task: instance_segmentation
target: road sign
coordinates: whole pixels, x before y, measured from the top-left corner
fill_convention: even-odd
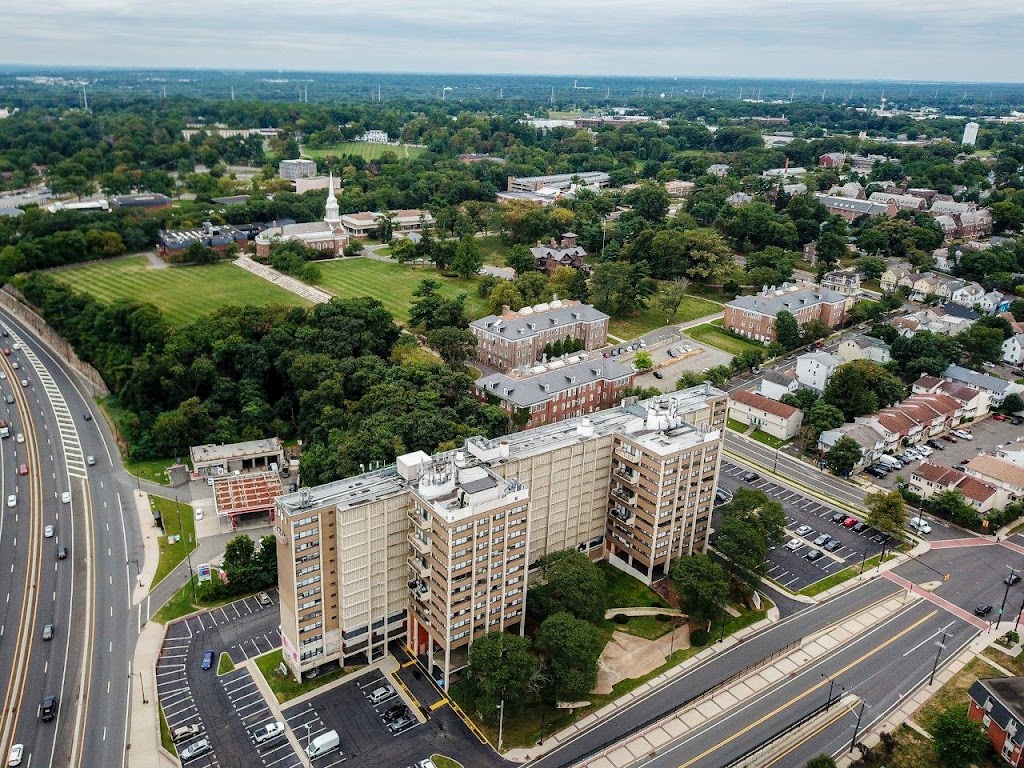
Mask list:
[[[202,582],[212,581],[212,570],[209,563],[198,564],[198,580]]]

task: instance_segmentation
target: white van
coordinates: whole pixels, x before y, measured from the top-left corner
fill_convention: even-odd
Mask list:
[[[916,517],[911,520],[909,524],[912,529],[916,530],[922,534],[926,534],[931,533],[932,529],[929,523],[921,517]]]
[[[887,468],[895,470],[903,468],[903,463],[893,456],[884,454],[878,457],[878,462]]]
[[[332,730],[316,736],[306,749],[307,756],[311,758],[318,757],[338,748],[340,744],[340,739],[336,730]]]

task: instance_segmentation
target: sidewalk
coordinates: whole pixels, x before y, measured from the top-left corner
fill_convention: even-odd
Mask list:
[[[143,539],[144,557],[141,568],[138,572],[133,593],[133,604],[137,604],[144,600],[152,586],[152,582],[157,570],[160,554],[159,540],[161,532],[154,522],[148,494],[143,491],[133,490],[132,496],[138,516]]]
[[[159,707],[156,683],[156,663],[161,650],[164,634],[164,626],[150,621],[144,627],[137,643],[131,667],[132,674],[131,719],[127,747],[129,768],[174,768],[179,765],[178,761],[163,748],[160,741]]]
[[[286,275],[268,266],[256,262],[247,256],[242,255],[232,263],[237,266],[282,288],[312,303],[326,303],[332,299],[333,295],[323,290],[309,285],[295,278]]]

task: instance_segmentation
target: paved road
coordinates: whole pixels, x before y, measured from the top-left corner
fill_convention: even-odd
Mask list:
[[[710,659],[635,703],[618,711],[574,740],[531,764],[539,768],[556,768],[573,764],[600,748],[620,740],[649,722],[675,710],[680,702],[729,678],[738,671],[754,664],[803,637],[832,624],[897,592],[898,586],[881,579],[876,579],[833,600],[798,612],[723,653]]]

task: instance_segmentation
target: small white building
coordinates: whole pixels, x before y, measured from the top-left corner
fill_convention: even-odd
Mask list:
[[[787,374],[773,369],[765,371],[759,383],[758,389],[758,393],[773,400],[780,400],[784,396],[798,390],[798,383],[795,378]]]
[[[890,346],[882,340],[866,335],[859,335],[846,339],[838,346],[836,354],[845,362],[861,359],[866,359],[879,364],[885,364],[891,361],[891,353]]]
[[[830,378],[838,366],[844,363],[839,356],[824,352],[813,352],[800,355],[797,359],[796,376],[800,385],[814,389],[820,392],[824,390]]]
[[[356,141],[361,142],[384,145],[389,143],[389,134],[385,131],[373,129],[366,131],[355,139]]]
[[[1017,333],[1004,341],[1002,347],[1002,361],[1009,364],[1019,366],[1024,364],[1024,333]]]
[[[780,440],[787,440],[797,435],[802,424],[803,412],[799,409],[747,390],[739,390],[730,394],[729,413],[730,418],[743,424],[752,425],[758,429]]]

